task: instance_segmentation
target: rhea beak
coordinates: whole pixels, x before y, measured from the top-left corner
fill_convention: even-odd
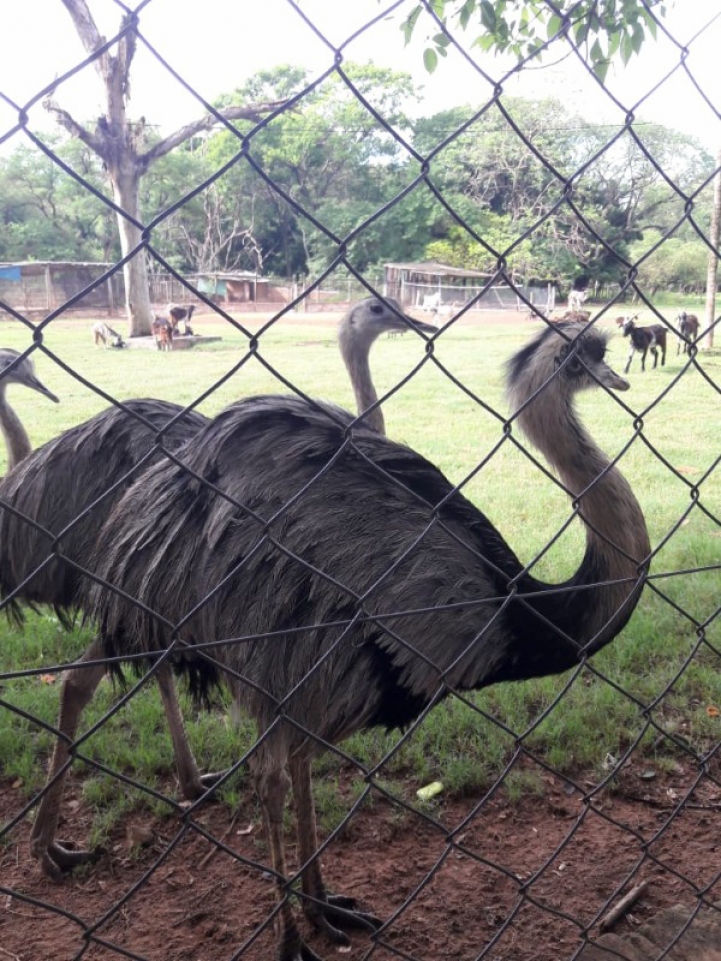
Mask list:
[[[405,315],[407,320],[411,323],[412,327],[419,330],[424,333],[432,336],[438,333],[438,328],[430,324]]]
[[[412,317],[406,314],[402,314],[396,318],[397,322],[397,329],[404,332],[410,329],[422,332],[430,336],[435,336],[438,332],[438,328],[425,322]]]
[[[599,367],[594,373],[601,384],[607,388],[619,391],[627,391],[630,387],[630,383],[626,379],[615,373],[607,364],[603,363]]]
[[[25,380],[25,385],[37,391],[56,403],[60,402],[59,398],[42,383],[35,375]]]

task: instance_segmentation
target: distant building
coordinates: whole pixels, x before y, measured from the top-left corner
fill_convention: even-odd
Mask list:
[[[217,303],[248,303],[267,299],[267,281],[260,279],[256,272],[244,271],[230,271],[226,272],[205,272],[192,275],[187,278],[202,294]]]
[[[488,310],[507,309],[517,311],[525,311],[529,303],[544,309],[552,309],[555,303],[555,288],[550,283],[543,286],[524,287],[522,283],[493,282],[497,275],[470,269],[454,267],[436,262],[390,263],[384,265],[384,294],[396,299],[405,307],[417,307],[428,310],[437,310],[443,307],[461,307],[470,303],[473,309]]]
[[[425,297],[440,293],[440,304],[458,301],[465,303],[482,290],[484,285],[491,279],[491,275],[472,269],[458,268],[436,262],[422,262],[418,263],[389,263],[384,265],[385,295],[396,298],[403,306],[422,306]]]
[[[110,263],[29,261],[30,262],[0,263],[0,300],[19,311],[40,311],[48,313],[72,302],[73,309],[113,312],[124,305],[124,281],[121,269],[97,283],[114,265]]]

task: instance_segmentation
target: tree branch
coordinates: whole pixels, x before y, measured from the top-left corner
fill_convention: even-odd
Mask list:
[[[72,19],[77,33],[87,53],[91,55],[104,45],[105,39],[99,32],[95,22],[85,0],[61,0]],[[106,52],[93,61],[104,82],[112,69],[112,57]]]
[[[136,51],[137,43],[137,35],[135,29],[127,31],[119,42],[117,61],[121,76],[121,83],[124,96],[129,99],[130,95],[130,82],[129,78],[131,65]],[[131,15],[129,14],[123,19],[123,28],[130,21]]]
[[[55,116],[56,121],[72,135],[84,143],[102,159],[106,160],[106,145],[105,140],[98,137],[80,124],[66,111],[55,102],[49,98],[43,101],[43,106],[47,111]]]
[[[147,169],[151,164],[200,132],[210,129],[220,123],[215,115],[209,114],[183,127],[154,145],[144,154],[138,158],[139,162],[143,169]],[[280,100],[243,106],[239,105],[223,108],[217,112],[226,120],[245,119],[258,122],[265,115],[284,106],[289,100]]]

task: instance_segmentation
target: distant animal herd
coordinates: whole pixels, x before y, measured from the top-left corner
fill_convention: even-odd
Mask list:
[[[657,367],[660,353],[661,366],[665,366],[668,328],[662,324],[638,326],[638,314],[616,317],[616,324],[622,331],[623,337],[628,337],[631,345],[624,372],[628,374],[635,352],[641,355],[641,370],[645,372],[646,356],[650,350],[653,357],[653,370]],[[170,303],[162,315],[154,314],[152,324],[152,333],[157,350],[172,351],[175,338],[194,336],[190,323],[196,305],[180,305]],[[561,314],[553,316],[553,308],[543,311],[544,316],[555,323],[568,322],[588,322],[591,318],[591,311],[582,309],[586,296],[586,291],[571,290],[568,299],[568,308]],[[681,311],[676,319],[676,328],[678,333],[677,356],[682,353],[686,354],[697,338],[699,329],[699,321],[696,315]],[[419,306],[419,310],[432,315],[435,326],[440,326],[460,308],[460,303],[443,304],[440,291],[424,296]],[[127,346],[121,335],[104,322],[97,322],[92,329],[93,342],[97,346],[120,349]],[[388,336],[393,337],[405,331],[389,330]],[[540,315],[533,309],[528,316],[532,319]]]
[[[663,324],[656,324],[641,326],[637,324],[638,314],[620,316],[616,318],[616,325],[621,329],[623,336],[629,338],[631,346],[624,372],[629,372],[633,356],[638,352],[641,357],[641,370],[645,373],[645,361],[649,350],[653,357],[653,369],[657,367],[660,353],[661,366],[666,365],[667,335],[670,328]],[[542,312],[534,310],[529,311],[529,319],[535,319],[540,316],[555,323],[576,322],[588,322],[591,318],[591,311],[580,309],[586,297],[583,292],[571,291],[568,302],[568,309],[561,314],[554,315],[553,307]],[[689,353],[697,338],[700,326],[698,316],[682,310],[676,318],[675,324],[678,337],[677,346],[677,355]]]
[[[151,328],[157,350],[165,351],[172,350],[174,339],[181,337],[189,337],[195,335],[190,325],[190,321],[195,310],[195,305],[179,305],[170,303],[164,315],[154,315]],[[92,330],[93,342],[97,347],[122,349],[127,346],[121,335],[114,330],[106,322],[98,322],[93,325]]]

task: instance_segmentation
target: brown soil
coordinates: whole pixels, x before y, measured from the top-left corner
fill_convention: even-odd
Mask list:
[[[675,772],[644,781],[641,769],[626,768],[614,793],[604,790],[588,803],[558,777],[542,772],[543,792],[512,804],[497,793],[488,798],[442,798],[420,816],[404,813],[383,799],[361,809],[322,855],[328,888],[348,894],[388,922],[375,944],[364,934],[353,934],[348,959],[483,959],[497,961],[571,961],[583,945],[583,930],[595,941],[599,934],[598,921],[625,890],[646,878],[650,885],[613,931],[626,937],[661,909],[679,903],[689,908],[721,900],[721,798],[718,761],[712,777],[699,780],[690,765],[677,765]],[[105,961],[126,957],[155,961],[228,961],[238,958],[260,961],[275,957],[269,916],[274,904],[273,886],[263,868],[269,863],[255,803],[248,797],[235,817],[221,804],[207,804],[196,813],[194,821],[138,814],[115,827],[109,848],[97,864],[58,884],[42,876],[28,852],[28,818],[13,829],[0,859],[0,960],[21,961]],[[86,838],[91,814],[77,798],[77,782],[70,785],[60,837]],[[25,802],[17,786],[0,781],[0,824],[17,816]],[[300,925],[314,950],[328,960],[339,952],[301,920]],[[209,856],[212,846],[193,826],[193,822],[221,839],[246,863],[221,851]],[[590,782],[579,778],[581,790],[591,790]]]

